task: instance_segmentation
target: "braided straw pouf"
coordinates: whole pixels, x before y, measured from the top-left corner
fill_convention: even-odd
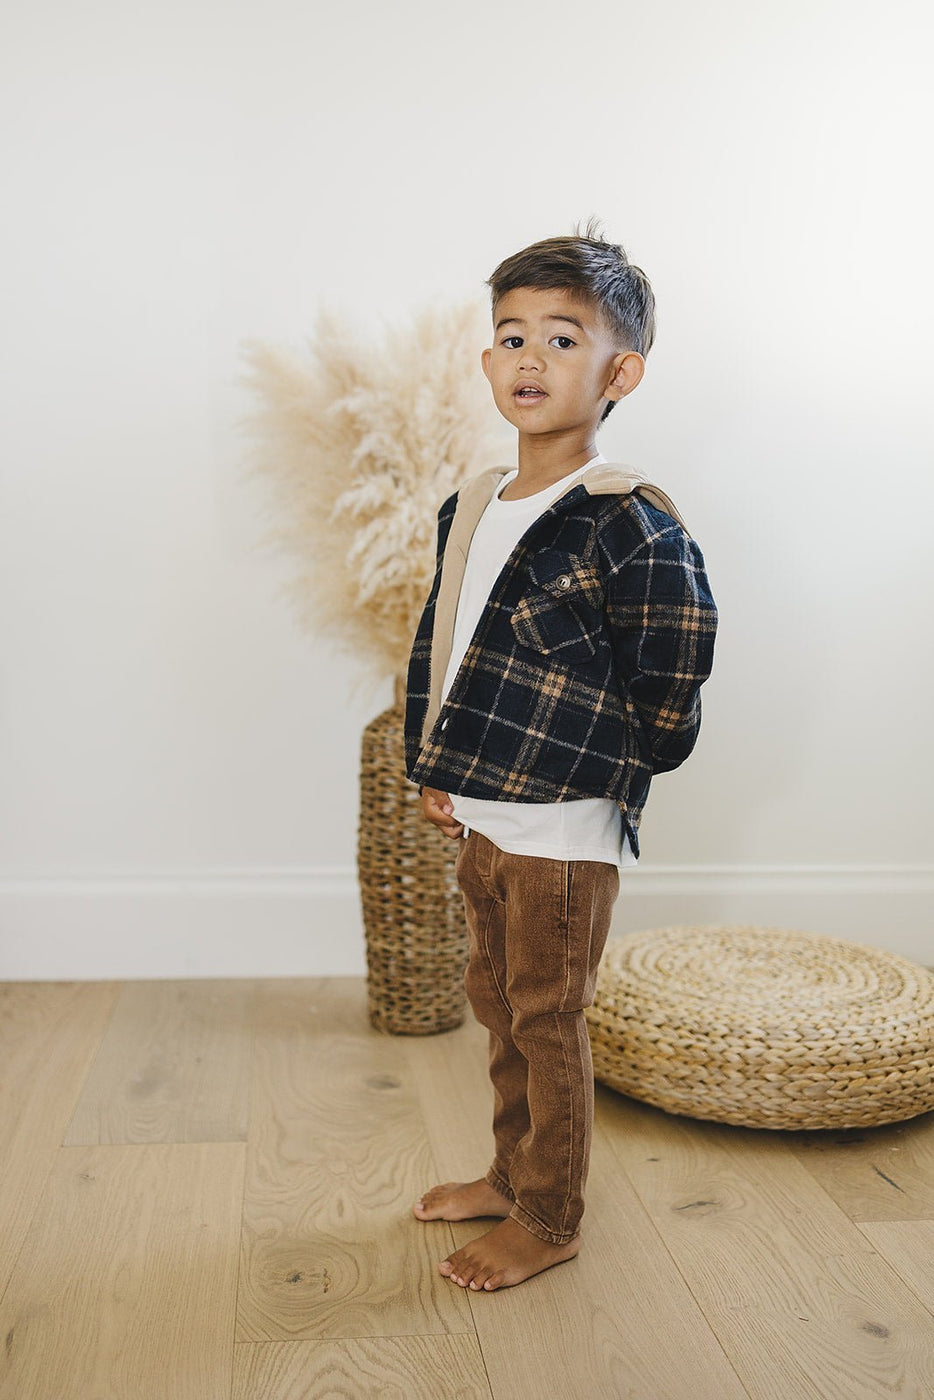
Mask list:
[[[466,1009],[464,974],[468,958],[468,940],[463,903],[453,870],[459,843],[442,835],[422,815],[418,789],[405,777],[403,738],[404,712],[397,687],[397,702],[374,719],[364,730],[361,760],[358,866],[366,944],[368,1016],[375,1029],[396,1034],[431,1034],[461,1025]]]
[[[609,941],[600,965],[594,1004],[586,1010],[596,1078],[613,1088],[675,1114],[759,1128],[812,1129],[877,1125],[907,1119],[934,1108],[934,973],[883,950],[830,937],[771,929],[708,926],[667,928],[634,933]]]

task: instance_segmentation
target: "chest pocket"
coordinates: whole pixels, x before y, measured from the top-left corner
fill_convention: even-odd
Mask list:
[[[594,567],[576,555],[549,551],[533,559],[529,569],[530,585],[512,612],[512,626],[517,642],[540,653],[571,663],[584,663],[594,656],[598,634],[601,628],[604,599],[602,580]]]

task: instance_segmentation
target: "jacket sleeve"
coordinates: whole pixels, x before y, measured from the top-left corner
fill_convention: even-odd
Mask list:
[[[679,527],[654,536],[639,547],[611,579],[607,591],[606,608],[616,671],[623,699],[631,699],[630,710],[653,774],[674,769],[688,757],[696,741],[701,721],[700,688],[711,672],[718,616],[707,578],[703,557],[695,541]]]

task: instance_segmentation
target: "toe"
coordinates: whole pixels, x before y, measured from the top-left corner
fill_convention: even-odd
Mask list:
[[[503,1277],[502,1273],[493,1273],[486,1280],[483,1286],[485,1290],[492,1291],[501,1286],[503,1281]]]
[[[452,1276],[454,1272],[454,1266],[450,1259],[445,1259],[439,1263],[439,1269],[441,1273],[447,1276]]]

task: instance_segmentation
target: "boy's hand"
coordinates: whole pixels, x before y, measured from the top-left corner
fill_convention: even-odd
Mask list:
[[[423,815],[445,835],[453,839],[461,836],[464,828],[462,823],[456,821],[453,817],[453,808],[448,793],[425,786],[422,790],[421,799]]]

